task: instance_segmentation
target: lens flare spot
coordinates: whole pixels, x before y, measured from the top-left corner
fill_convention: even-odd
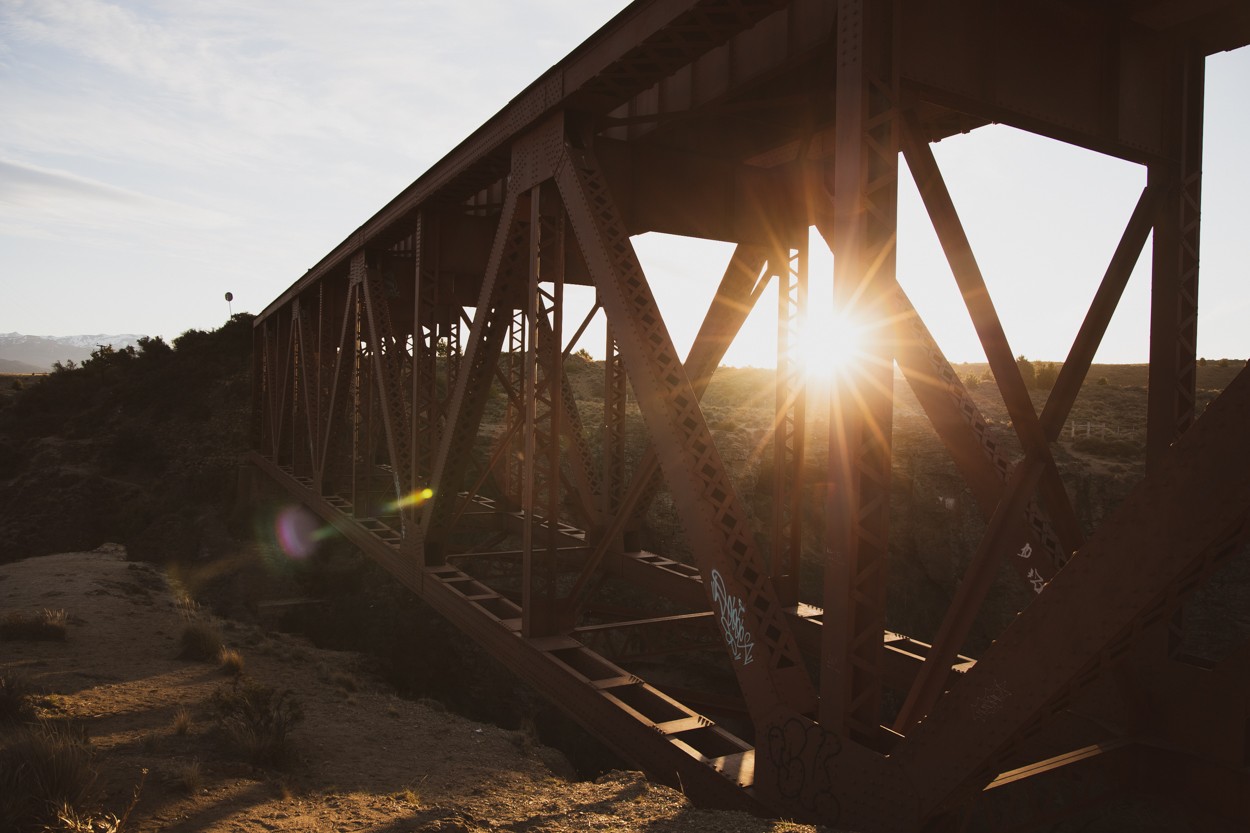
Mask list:
[[[278,544],[286,555],[295,559],[305,559],[313,553],[320,542],[333,533],[332,527],[322,527],[317,518],[308,510],[301,506],[284,507],[277,515],[274,524],[275,536]]]
[[[434,496],[434,492],[430,487],[416,490],[391,503],[389,507],[391,511],[397,511],[403,508],[419,506]]]

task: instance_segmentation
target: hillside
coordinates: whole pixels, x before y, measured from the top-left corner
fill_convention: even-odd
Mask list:
[[[19,361],[0,358],[0,374],[27,375],[46,372],[45,371],[51,369]]]
[[[74,816],[81,825],[127,815],[124,833],[270,833],[274,831],[359,831],[568,833],[590,830],[660,833],[804,833],[815,828],[695,808],[676,790],[648,783],[639,773],[613,771],[591,782],[573,780],[570,764],[526,731],[511,731],[461,718],[436,701],[415,702],[397,697],[358,654],[317,649],[304,640],[213,617],[193,603],[150,564],[127,561],[124,549],[107,544],[95,551],[53,555],[0,566],[0,605],[10,622],[52,606],[66,617],[62,640],[32,641],[0,625],[0,704],[8,708],[0,716],[0,828],[7,831],[29,822],[21,790],[13,789],[18,754],[25,753],[24,766],[60,760],[59,793],[73,792]],[[282,740],[266,721],[280,710],[249,713],[236,709],[232,694],[268,690],[295,707]],[[193,631],[219,634],[232,653],[232,665],[175,658],[186,633]],[[30,734],[58,739],[34,753],[20,743]],[[16,716],[13,695],[25,686],[37,693],[21,698],[31,711]],[[35,717],[58,729],[33,730]],[[254,728],[245,741],[231,728]]]

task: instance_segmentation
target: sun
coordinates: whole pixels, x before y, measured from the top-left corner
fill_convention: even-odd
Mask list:
[[[860,363],[865,340],[863,328],[855,319],[844,314],[831,313],[824,315],[811,315],[796,345],[796,359],[807,382],[819,386],[824,386],[850,371]]]

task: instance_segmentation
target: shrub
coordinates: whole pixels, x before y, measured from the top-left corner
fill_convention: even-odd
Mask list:
[[[1035,384],[1037,389],[1043,391],[1048,391],[1052,390],[1057,380],[1062,365],[1054,362],[1041,362],[1036,366]]]
[[[57,816],[83,804],[90,794],[97,776],[92,764],[92,750],[81,727],[60,723],[44,722],[33,726],[23,727],[8,737],[0,751],[0,830],[18,830],[53,826],[58,821]]]
[[[1022,354],[1016,358],[1017,366],[1026,388],[1032,389],[1036,387],[1036,371],[1033,363]]]
[[[140,337],[137,342],[141,357],[150,359],[155,358],[162,358],[169,355],[173,350],[160,335],[152,337]]]
[[[30,699],[32,687],[28,678],[24,675],[15,671],[6,671],[0,674],[0,724],[32,719],[34,713]]]
[[[15,391],[20,391],[24,389],[24,383],[19,379],[14,379],[11,384],[11,389]]]
[[[223,648],[221,634],[215,627],[201,622],[193,622],[185,626],[180,636],[180,649],[176,658],[197,661],[214,661],[218,658]]]
[[[274,688],[254,682],[236,680],[230,687],[218,689],[210,698],[219,730],[228,746],[254,764],[280,767],[292,762],[293,751],[289,736],[291,731],[303,718],[302,706],[291,696],[290,690],[278,692]]]
[[[44,609],[34,614],[27,614],[16,612],[8,614],[0,625],[0,640],[55,641],[65,641],[67,631],[67,613],[63,610]]]

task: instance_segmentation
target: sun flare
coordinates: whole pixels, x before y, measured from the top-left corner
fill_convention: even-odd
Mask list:
[[[814,317],[809,321],[796,347],[796,359],[807,381],[819,385],[826,385],[854,368],[860,361],[865,339],[862,328],[856,321],[845,315],[833,315]]]

